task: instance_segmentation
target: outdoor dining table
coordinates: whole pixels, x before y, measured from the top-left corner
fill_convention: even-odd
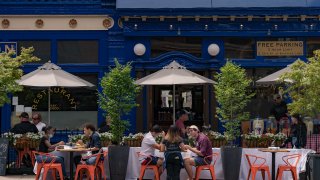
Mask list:
[[[74,159],[73,154],[75,152],[85,152],[89,150],[85,148],[75,148],[69,147],[71,148],[57,149],[56,149],[57,151],[69,153],[70,155],[70,159],[69,157],[70,163],[70,179],[74,179],[73,174],[73,157]]]
[[[264,152],[268,152],[272,153],[272,180],[275,180],[276,176],[275,178],[275,161],[276,153],[279,152],[290,152],[289,150],[285,149],[270,149],[266,148],[264,149],[260,149],[258,150]]]

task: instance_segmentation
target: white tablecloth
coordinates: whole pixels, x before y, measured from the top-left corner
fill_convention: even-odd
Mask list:
[[[240,170],[240,179],[246,179],[249,171],[249,165],[245,157],[245,154],[251,154],[259,156],[266,158],[266,159],[271,171],[272,157],[271,153],[262,152],[257,149],[249,148],[243,148],[242,156],[242,160]],[[140,169],[140,164],[136,152],[140,151],[139,147],[134,148],[130,148],[128,163],[126,177],[127,180],[131,180],[135,179],[135,180],[139,177]],[[302,156],[298,164],[297,172],[305,171],[305,165],[308,153],[314,153],[314,150],[304,149],[290,149],[289,148],[290,152],[282,153],[276,153],[276,165],[276,170],[279,164],[284,164],[281,157],[288,154],[294,154],[298,153],[302,155]],[[215,173],[217,179],[223,179],[223,172],[221,156],[219,155],[218,159],[215,166]],[[200,178],[203,179],[211,179],[209,171],[202,171]],[[145,174],[144,178],[149,179],[153,179],[154,175],[152,170],[148,170]],[[188,177],[185,169],[182,169],[180,175],[180,179],[187,179]],[[283,179],[287,180],[292,179],[290,172],[284,172]],[[256,178],[258,180],[262,179],[261,173],[257,173]],[[220,148],[213,148],[213,152],[218,152],[220,155]],[[162,180],[166,179],[166,171],[161,177]],[[192,169],[195,175],[195,168]]]
[[[246,179],[249,171],[249,165],[245,157],[245,154],[250,154],[260,156],[266,158],[267,162],[266,162],[269,166],[271,172],[272,158],[271,153],[266,152],[262,152],[257,149],[251,148],[243,148],[242,156],[242,160],[240,170],[240,179]],[[140,152],[140,147],[132,147],[129,152],[129,156],[127,169],[126,176],[126,180],[135,180],[139,177],[140,169],[140,163],[138,159],[137,152]],[[297,171],[298,173],[305,170],[305,165],[308,153],[314,153],[314,150],[304,149],[290,149],[289,148],[290,152],[281,153],[276,153],[276,165],[276,170],[279,164],[284,164],[281,157],[288,154],[296,154],[298,153],[302,155],[298,165]],[[218,159],[215,166],[215,173],[217,179],[223,179],[223,172],[221,156],[219,155]],[[66,167],[66,171],[69,172],[69,153],[66,153],[55,151],[51,154],[64,157]],[[209,171],[202,171],[200,178],[203,179],[211,179]],[[152,170],[147,170],[145,174],[144,178],[149,179],[153,179],[154,175]],[[185,169],[182,169],[180,175],[180,179],[187,179],[188,177]],[[292,179],[290,172],[284,172],[283,179],[287,180]],[[109,179],[109,170],[108,159],[105,162],[105,169],[107,173]],[[260,172],[258,172],[255,179],[259,180],[262,179]],[[220,155],[220,148],[213,148],[213,152],[218,152]],[[166,179],[166,171],[161,176],[162,180]],[[195,168],[193,168],[193,172],[195,173]]]

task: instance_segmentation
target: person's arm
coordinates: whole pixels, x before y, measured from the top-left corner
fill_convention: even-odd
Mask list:
[[[49,141],[49,140],[46,139],[45,141],[45,145],[50,149],[54,149],[56,147],[60,145],[64,145],[64,143],[65,142],[61,141],[58,143],[52,145]]]
[[[161,147],[160,144],[156,143],[157,144],[153,144],[152,147],[161,151]]]
[[[89,151],[99,151],[101,147],[101,143],[100,138],[97,134],[94,134],[92,137],[93,142],[94,146],[94,147],[89,148]]]
[[[182,141],[179,145],[181,150],[182,151],[186,152],[187,150],[186,146]]]
[[[200,152],[202,151],[200,151],[196,148],[192,148],[191,146],[187,145],[184,146],[191,151],[199,156],[205,156]]]
[[[162,141],[160,144],[160,152],[164,152],[165,150],[165,146]]]

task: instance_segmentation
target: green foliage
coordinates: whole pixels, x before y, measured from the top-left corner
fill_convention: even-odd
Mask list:
[[[19,56],[13,57],[15,56],[15,52],[11,51],[7,53],[6,52],[0,53],[0,103],[0,107],[7,103],[11,101],[8,97],[8,93],[13,93],[17,92],[22,91],[23,87],[19,85],[16,81],[20,79],[23,74],[23,72],[20,68],[23,64],[31,62],[39,61],[40,59],[34,56],[33,55],[34,50],[34,47],[24,48],[21,49],[21,53]]]
[[[308,58],[308,62],[306,63],[300,60],[295,61],[291,66],[291,71],[281,76],[280,78],[283,82],[285,79],[289,79],[293,82],[288,85],[287,91],[292,99],[292,103],[288,103],[288,109],[291,115],[296,113],[301,114],[305,116],[315,117],[320,111],[320,100],[319,102],[320,94],[320,50],[316,50],[314,53],[314,57]]]
[[[121,142],[124,133],[130,125],[128,121],[121,119],[123,115],[126,115],[135,107],[139,105],[135,103],[135,99],[141,88],[134,83],[134,79],[130,76],[131,70],[131,64],[127,63],[126,65],[122,65],[115,59],[115,67],[111,69],[110,67],[110,72],[105,74],[105,75],[101,80],[100,84],[102,88],[101,92],[99,92],[99,102],[100,108],[107,112],[111,119],[111,132],[113,135],[113,141],[118,143]]]
[[[250,84],[252,81],[246,77],[246,73],[244,69],[236,65],[231,62],[228,62],[219,70],[222,71],[215,76],[217,80],[217,84],[214,85],[216,98],[219,105],[216,109],[218,116],[220,120],[225,121],[224,126],[226,128],[225,135],[229,141],[233,141],[240,136],[240,126],[241,120],[247,120],[249,117],[249,113],[243,111],[247,104],[254,95],[254,93],[250,93],[249,90]]]

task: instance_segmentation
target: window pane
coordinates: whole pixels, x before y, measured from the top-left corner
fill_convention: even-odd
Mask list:
[[[35,48],[34,55],[41,59],[41,61],[35,62],[42,64],[51,60],[51,42],[49,41],[19,41],[17,42],[18,46],[18,55],[22,54],[21,53],[21,47],[23,47],[27,48],[33,46],[34,50]]]
[[[156,57],[164,53],[175,51],[185,52],[197,57],[201,57],[201,48],[202,40],[201,38],[193,37],[155,37],[151,39],[151,57]]]
[[[96,86],[92,88],[82,87],[69,88],[59,87],[52,87],[50,95],[51,113],[50,117],[51,119],[51,124],[55,127],[60,129],[64,129],[67,127],[70,129],[75,129],[80,128],[83,123],[87,122],[97,123],[97,108],[98,110],[97,100],[98,100],[96,88],[98,79],[96,74],[76,74],[77,76],[86,80],[90,82]],[[48,124],[48,88],[41,88],[25,87],[23,92],[17,94],[20,105],[24,105],[26,107],[32,107],[32,111],[40,112],[43,117],[43,121]],[[13,124],[18,123],[12,120]]]
[[[254,51],[255,41],[254,39],[246,38],[240,38],[234,37],[236,38],[223,38],[225,51],[225,58],[228,59],[254,59]]]
[[[246,69],[247,75],[248,77],[252,79],[253,82],[251,86],[251,92],[255,92],[255,96],[251,99],[247,106],[245,111],[250,112],[250,119],[258,117],[263,118],[268,118],[270,115],[270,110],[272,106],[273,103],[272,98],[273,100],[273,95],[277,92],[276,88],[273,86],[269,86],[257,85],[255,82],[260,79],[277,71],[281,69],[278,68],[255,68],[251,69]]]
[[[99,46],[98,41],[58,41],[58,63],[98,63],[98,50]]]
[[[320,49],[320,38],[318,37],[313,37],[311,38],[307,38],[306,45],[307,43],[307,57],[312,57],[314,55],[313,52],[315,50],[316,50]]]

